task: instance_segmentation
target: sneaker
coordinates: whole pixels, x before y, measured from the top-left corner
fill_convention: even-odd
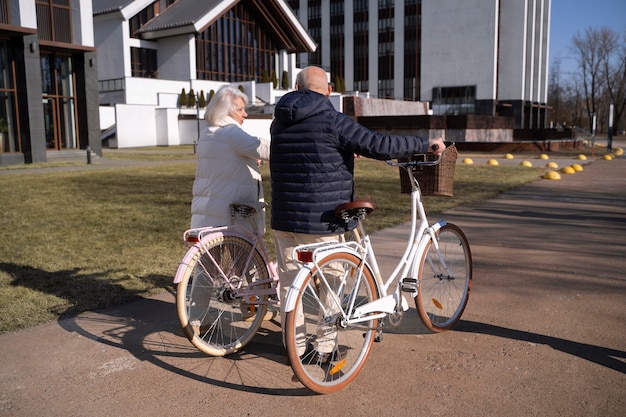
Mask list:
[[[348,353],[348,347],[341,345],[338,346],[334,351],[326,353],[324,352],[318,352],[313,346],[309,344],[304,354],[300,356],[301,360],[304,359],[310,363],[326,364],[327,363],[340,361],[346,358]]]

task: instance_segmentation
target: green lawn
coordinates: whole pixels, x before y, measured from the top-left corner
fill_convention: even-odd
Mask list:
[[[155,294],[168,288],[185,249],[181,237],[190,220],[191,189],[194,176],[194,163],[185,152],[171,157],[150,155],[142,156],[150,160],[180,159],[180,163],[130,168],[73,171],[52,173],[20,173],[0,176],[1,197],[0,236],[2,244],[0,255],[0,332],[10,331]],[[519,167],[459,166],[455,178],[455,197],[426,197],[425,202],[428,212],[437,212],[490,197],[514,187],[539,178],[542,170]],[[368,230],[373,231],[408,221],[409,196],[400,193],[398,170],[378,161],[359,159],[356,164],[357,199],[372,199],[378,209],[367,221]],[[269,173],[264,166],[266,196],[269,200]],[[126,154],[118,153],[119,158],[131,158]],[[266,239],[271,248],[271,239]]]

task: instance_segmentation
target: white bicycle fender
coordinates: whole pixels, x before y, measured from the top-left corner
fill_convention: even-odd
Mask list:
[[[300,270],[294,279],[287,293],[285,304],[285,312],[289,312],[294,309],[298,295],[300,289],[312,270],[320,259],[335,253],[342,252],[346,252],[354,255],[360,257],[358,253],[351,248],[342,246],[328,250],[326,249],[320,253],[316,254],[314,253],[315,258],[313,262],[306,263]]]
[[[308,276],[311,270],[314,266],[314,262],[311,262],[306,264],[301,268],[288,290],[285,303],[285,312],[290,312],[295,308],[296,300],[298,295],[299,289],[307,276]]]

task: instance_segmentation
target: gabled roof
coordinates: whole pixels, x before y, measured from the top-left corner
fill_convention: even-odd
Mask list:
[[[244,2],[251,7],[259,18],[263,20],[262,24],[279,43],[280,47],[290,53],[299,52],[312,52],[316,50],[317,46],[306,30],[302,26],[293,12],[284,0],[179,0],[145,25],[139,32],[144,39],[155,39],[185,34],[202,32],[226,12],[240,2]],[[93,0],[99,2],[123,3],[123,0]]]
[[[142,10],[153,2],[155,0],[92,0],[92,12],[94,16],[96,16],[114,12],[120,12],[127,19],[138,12]]]

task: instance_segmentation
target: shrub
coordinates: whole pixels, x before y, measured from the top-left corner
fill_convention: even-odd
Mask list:
[[[180,108],[187,107],[188,102],[186,93],[185,88],[182,88],[182,90],[179,96],[179,98],[178,103]]]
[[[196,105],[196,97],[193,88],[191,88],[188,95],[188,107],[195,107]]]
[[[261,79],[261,83],[266,83],[270,82],[270,80],[269,76],[268,71],[264,69],[262,72]]]
[[[288,71],[283,71],[282,80],[282,85],[281,83],[282,89],[287,90],[289,87]]]

